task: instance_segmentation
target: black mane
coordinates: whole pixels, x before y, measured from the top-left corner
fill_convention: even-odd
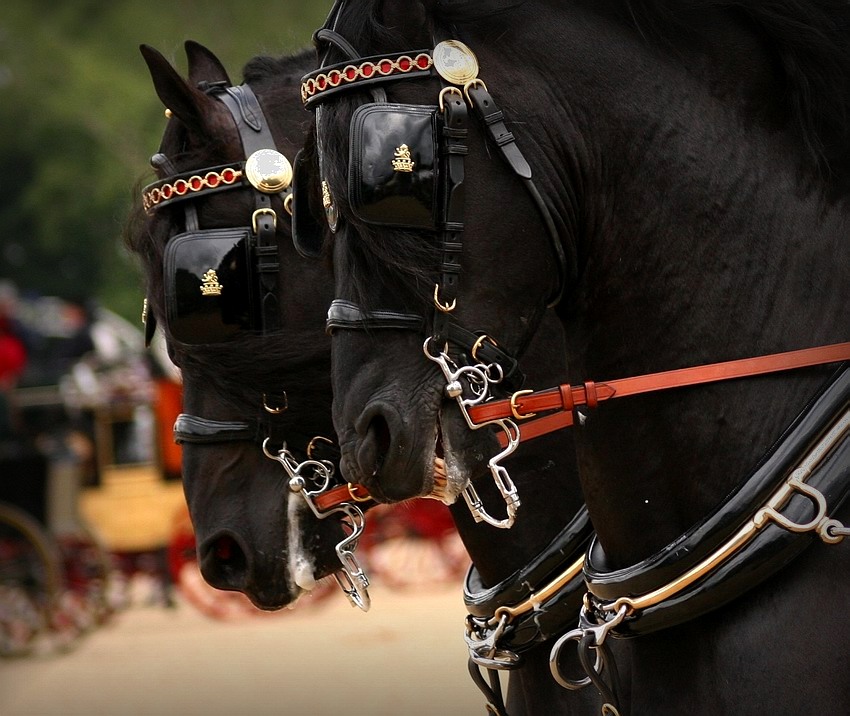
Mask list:
[[[664,44],[683,36],[700,37],[710,43],[711,39],[702,30],[701,15],[707,11],[724,11],[736,16],[748,25],[763,39],[780,71],[784,92],[780,100],[806,153],[825,177],[845,179],[850,172],[850,33],[850,4],[844,0],[623,0],[627,18],[647,40]]]

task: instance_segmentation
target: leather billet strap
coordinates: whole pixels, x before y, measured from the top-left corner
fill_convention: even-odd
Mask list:
[[[616,570],[608,568],[606,557],[596,537],[592,541],[585,560],[584,572],[591,598],[588,605],[601,619],[626,605],[627,617],[613,629],[613,636],[637,636],[681,623],[725,604],[770,577],[819,538],[834,545],[849,533],[845,526],[841,535],[829,531],[842,526],[833,518],[850,491],[850,368],[844,368],[790,427],[783,438],[748,479],[713,512],[661,551],[634,566]]]
[[[550,210],[533,181],[531,167],[519,148],[514,135],[507,128],[503,113],[483,82],[472,82],[465,89],[465,93],[475,114],[486,129],[490,137],[513,172],[522,179],[544,222],[558,264],[559,286],[548,302],[548,307],[558,305],[566,289],[568,275],[575,272],[575,266],[570,267]]]
[[[376,504],[369,494],[366,488],[359,484],[348,483],[334,487],[313,498],[316,508],[323,512],[328,511],[342,504],[351,502]]]
[[[562,415],[563,419],[550,421],[549,426],[566,427],[573,424],[573,411],[581,405],[592,409],[607,400],[659,391],[760,375],[850,360],[850,342],[817,347],[680,369],[597,383],[590,381],[578,386],[563,384],[555,388],[515,395],[511,399],[494,401],[469,408],[471,420],[477,423],[512,417],[520,421],[521,439],[528,439],[525,425],[534,423],[534,414],[553,411],[552,415]],[[545,434],[540,430],[535,430],[535,435]]]

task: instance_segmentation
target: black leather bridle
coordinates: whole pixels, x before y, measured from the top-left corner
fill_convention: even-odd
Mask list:
[[[143,193],[144,208],[149,213],[180,203],[184,209],[185,233],[169,240],[170,245],[179,239],[187,239],[187,246],[199,246],[203,252],[214,242],[231,231],[239,232],[236,237],[248,244],[250,279],[256,292],[248,321],[234,322],[235,327],[259,330],[264,336],[280,330],[280,298],[278,288],[279,260],[276,236],[277,214],[272,207],[272,198],[278,196],[288,212],[291,200],[291,168],[288,161],[280,154],[258,101],[249,85],[231,86],[225,82],[201,83],[200,88],[227,107],[239,132],[246,161],[178,173],[169,158],[162,153],[155,154],[150,163],[168,176],[145,187]],[[239,441],[247,441],[261,444],[269,437],[276,445],[284,442],[277,417],[287,409],[286,393],[282,391],[273,397],[264,395],[262,412],[254,419],[239,421],[220,421],[187,414],[179,415],[174,426],[175,442],[203,444]],[[252,189],[254,209],[249,223],[243,229],[200,229],[194,200],[231,189]],[[175,304],[181,296],[166,296],[166,320],[171,324],[180,312]],[[156,326],[154,315],[148,313],[145,320],[146,341],[150,341]],[[166,276],[166,286],[172,277]]]
[[[369,90],[373,103],[359,106],[352,117],[349,171],[349,199],[356,216],[368,223],[430,231],[436,235],[440,258],[434,290],[432,328],[423,348],[427,357],[439,365],[446,379],[446,397],[456,399],[471,430],[482,427],[469,419],[468,408],[489,399],[492,386],[512,391],[521,387],[523,377],[516,358],[491,337],[465,328],[452,318],[459,296],[464,223],[464,158],[467,153],[468,113],[470,108],[511,171],[522,180],[545,224],[560,273],[560,285],[550,305],[557,303],[566,285],[567,262],[551,212],[534,184],[531,168],[506,125],[503,113],[477,74],[477,63],[470,49],[457,40],[441,40],[433,49],[363,58],[335,28],[345,3],[338,0],[324,25],[313,36],[320,53],[320,67],[302,78],[302,100],[316,115],[318,164],[328,227],[335,232],[339,218],[324,175],[321,135],[325,104],[351,90]],[[388,183],[378,189],[359,173],[362,164],[371,167],[379,159],[361,148],[360,137],[368,123],[368,113],[382,113],[392,119],[386,121],[403,138],[405,130],[422,139],[423,114],[434,120],[434,149],[425,156],[436,156],[433,223],[429,223],[429,205],[414,218],[381,216],[377,208],[366,205],[360,194],[370,197],[387,191]],[[401,329],[427,333],[428,321],[422,315],[389,310],[368,310],[349,300],[335,299],[328,310],[327,330]],[[508,509],[508,517],[499,521],[486,513],[474,487],[469,485],[463,493],[475,519],[505,529],[513,524],[520,499],[506,470],[497,463],[513,451],[518,443],[518,430],[511,420],[501,420],[490,423],[506,432],[508,448],[490,460],[489,467]],[[304,255],[316,255],[321,251],[320,231],[308,218],[307,192],[299,177],[299,161],[296,157],[293,209],[293,233],[296,247]],[[386,102],[385,84],[397,81],[440,78],[442,87],[434,105],[405,105]],[[453,76],[440,59],[448,53],[460,54],[474,64],[474,70],[462,76]],[[327,64],[331,49],[336,49],[348,59],[336,64]],[[397,202],[410,199],[402,194],[393,196]],[[450,358],[450,346],[460,350]],[[393,187],[403,183],[394,175]],[[395,151],[408,149],[404,144]]]

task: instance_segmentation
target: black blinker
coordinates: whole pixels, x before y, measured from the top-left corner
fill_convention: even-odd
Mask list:
[[[301,150],[296,154],[293,164],[292,203],[292,232],[294,245],[299,254],[306,258],[316,258],[321,256],[324,236],[323,228],[317,220],[310,207],[310,199],[306,177],[308,170],[307,166],[308,161]]]

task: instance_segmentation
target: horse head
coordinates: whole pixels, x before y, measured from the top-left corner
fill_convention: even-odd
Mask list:
[[[208,582],[217,588],[242,591],[261,609],[275,609],[288,604],[339,567],[334,547],[345,535],[338,520],[319,520],[291,489],[279,463],[266,457],[284,447],[301,456],[313,436],[333,436],[330,412],[329,342],[321,325],[330,296],[330,272],[325,263],[302,259],[292,248],[289,217],[285,203],[289,180],[285,173],[302,137],[305,114],[297,101],[297,79],[310,67],[308,54],[281,61],[261,57],[246,69],[246,85],[234,87],[220,61],[206,47],[187,41],[189,75],[186,81],[159,52],[147,46],[140,47],[168,120],[159,152],[151,159],[159,180],[146,190],[129,233],[129,247],[140,257],[146,281],[149,330],[156,323],[162,328],[172,360],[181,369],[185,412],[174,429],[183,446],[183,484],[197,539],[201,571]],[[216,191],[231,183],[236,189]]]
[[[345,6],[317,33],[324,65],[305,80],[301,96],[316,115],[316,140],[309,174],[314,206],[325,206],[320,221],[331,225],[336,294],[327,321],[333,337],[334,418],[339,434],[343,470],[349,480],[364,484],[376,498],[393,501],[435,492],[451,502],[484,473],[501,449],[495,439],[500,430],[471,430],[453,395],[447,395],[444,370],[433,358],[445,357],[444,367],[474,375],[473,384],[463,385],[463,398],[483,401],[481,391],[518,390],[523,382],[517,363],[562,281],[561,248],[553,246],[538,199],[524,189],[524,169],[515,172],[503,156],[488,149],[488,129],[460,115],[466,103],[460,86],[444,92],[445,82],[431,69],[437,61],[448,67],[469,58],[455,47],[443,44],[439,58],[431,50],[444,29],[424,6],[387,2]],[[482,45],[482,67],[498,50]],[[511,317],[504,315],[504,293],[510,294]],[[296,242],[303,247],[300,221],[296,221]],[[374,78],[391,76],[399,80],[385,85]],[[446,117],[451,111],[459,126],[451,127]],[[512,77],[499,75],[493,81],[511,83]],[[472,90],[487,94],[483,81]],[[491,28],[487,19],[476,14],[476,20]]]

